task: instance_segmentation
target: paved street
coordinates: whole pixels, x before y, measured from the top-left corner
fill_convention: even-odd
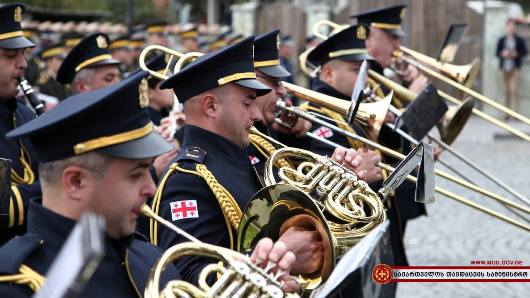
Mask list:
[[[453,265],[468,266],[472,260],[522,260],[525,266],[530,266],[530,233],[437,194],[437,202],[427,206],[428,216],[409,222],[405,237],[405,241],[410,265]],[[471,119],[455,144],[456,149],[478,163],[485,169],[530,198],[530,143],[515,138],[493,138],[500,130],[480,119]],[[441,298],[470,297],[530,297],[530,283],[400,283],[397,297],[434,297]],[[492,200],[486,198],[443,180],[437,177],[437,185],[505,214],[512,215]],[[462,163],[458,162],[445,152],[443,158],[455,165],[473,180],[498,194],[509,197],[507,193],[500,190],[500,188],[484,179]],[[526,126],[525,131],[530,134],[530,127]]]

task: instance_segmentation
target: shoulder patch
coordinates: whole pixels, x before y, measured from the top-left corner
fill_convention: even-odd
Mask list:
[[[177,157],[177,161],[184,160],[190,160],[199,163],[203,163],[206,158],[206,151],[199,147],[188,147],[185,152]]]
[[[317,135],[319,137],[327,139],[333,136],[333,131],[327,127],[326,126],[322,126],[317,129],[313,131],[313,134]]]
[[[29,235],[22,235],[24,236],[19,236],[11,240],[1,247],[0,252],[0,274],[14,274],[18,273],[20,267],[28,256],[39,248],[43,242],[35,236]]]
[[[185,200],[181,201],[169,202],[172,217],[172,221],[176,221],[181,219],[192,218],[199,218],[198,206],[196,200]]]

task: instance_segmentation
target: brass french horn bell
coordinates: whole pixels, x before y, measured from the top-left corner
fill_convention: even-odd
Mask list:
[[[252,247],[258,239],[269,236],[277,240],[291,225],[317,231],[324,245],[323,260],[319,270],[315,272],[300,274],[300,283],[308,290],[314,289],[328,277],[337,259],[346,252],[371,230],[387,219],[382,200],[364,181],[358,180],[354,173],[329,158],[315,154],[309,151],[296,148],[288,147],[273,141],[279,147],[284,147],[273,152],[266,162],[264,176],[266,187],[255,195],[249,202],[244,212],[238,233],[238,250],[244,251]],[[272,139],[253,128],[250,132],[268,140]],[[278,166],[278,160],[286,160],[288,166]]]

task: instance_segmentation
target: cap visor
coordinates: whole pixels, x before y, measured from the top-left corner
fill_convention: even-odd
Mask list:
[[[370,60],[374,60],[374,58],[368,54],[367,53],[365,54],[356,54],[348,55],[337,57],[337,59],[345,61],[352,61],[350,62],[359,61]]]
[[[401,37],[405,37],[406,35],[404,31],[400,28],[401,29],[385,29],[383,30],[395,36]]]
[[[105,65],[117,65],[121,64],[121,62],[115,59],[106,59],[95,63],[88,66],[86,67],[93,67]]]
[[[31,41],[26,38],[22,36],[19,36],[21,37],[17,37],[3,40],[0,41],[0,48],[9,49],[18,49],[22,48],[33,47],[35,46]]]
[[[97,152],[110,156],[131,159],[142,159],[151,158],[167,152],[174,147],[156,132],[154,131],[146,136],[138,139],[123,143],[103,148],[97,150]]]
[[[283,78],[291,76],[291,73],[286,70],[285,68],[280,65],[275,65],[273,66],[259,67],[255,69],[263,73],[268,76],[275,78]]]
[[[257,96],[262,96],[270,92],[272,90],[265,85],[255,79],[244,79],[242,80],[237,81],[233,82],[235,83],[243,87],[244,87],[255,90]]]

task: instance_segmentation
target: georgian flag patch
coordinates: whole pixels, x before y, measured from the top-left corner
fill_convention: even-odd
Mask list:
[[[325,138],[329,138],[333,136],[333,131],[327,127],[323,126],[322,126],[317,129],[313,131],[314,134],[320,137]]]
[[[199,216],[197,204],[196,200],[184,200],[182,201],[170,202],[170,208],[173,222],[174,221],[189,218],[198,218]]]
[[[260,159],[253,155],[249,155],[249,159],[252,165],[254,165],[260,162]]]

